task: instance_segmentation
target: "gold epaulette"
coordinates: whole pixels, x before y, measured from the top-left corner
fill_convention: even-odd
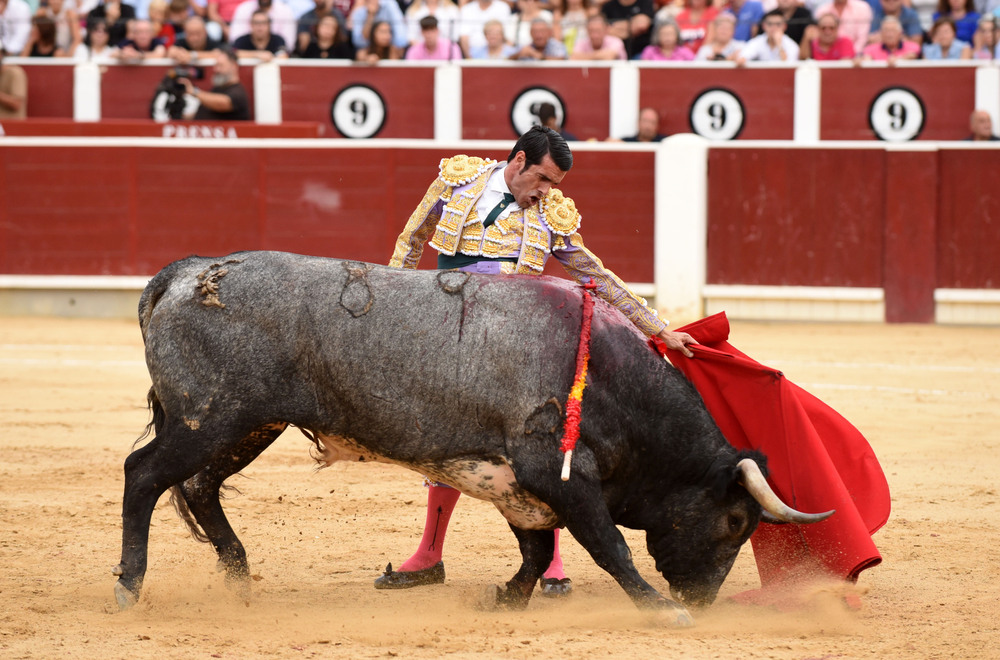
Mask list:
[[[560,190],[552,188],[546,196],[542,204],[544,212],[542,216],[547,227],[554,233],[561,236],[570,236],[578,231],[581,221],[581,216],[571,198],[564,196]]]
[[[442,159],[439,166],[440,174],[440,179],[450,186],[455,187],[467,184],[473,181],[485,171],[495,165],[497,161],[478,157],[471,157],[461,154],[452,157]]]

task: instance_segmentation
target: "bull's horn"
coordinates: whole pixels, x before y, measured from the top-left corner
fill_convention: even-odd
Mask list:
[[[793,523],[804,524],[819,522],[831,516],[835,511],[831,510],[824,513],[814,514],[804,513],[791,508],[780,499],[767,482],[758,465],[754,460],[747,458],[739,461],[738,467],[742,475],[743,485],[755,500],[762,506],[764,510],[780,520]]]

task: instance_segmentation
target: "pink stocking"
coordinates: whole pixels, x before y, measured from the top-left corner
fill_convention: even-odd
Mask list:
[[[552,560],[548,568],[543,575],[543,578],[552,579],[564,579],[566,576],[563,570],[563,563],[561,558],[559,540],[561,529],[554,530],[555,542]]]
[[[399,567],[398,571],[403,572],[420,570],[432,567],[442,559],[444,540],[451,515],[461,494],[459,490],[446,486],[432,486],[428,486],[428,501],[425,525],[422,538],[416,552]]]

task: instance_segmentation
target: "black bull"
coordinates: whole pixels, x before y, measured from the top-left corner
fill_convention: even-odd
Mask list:
[[[573,381],[582,316],[581,289],[570,282],[542,277],[472,275],[455,271],[414,271],[280,253],[248,252],[220,259],[190,258],[169,265],[151,280],[140,299],[139,316],[152,385],[149,395],[156,437],[130,454],[125,461],[122,555],[115,592],[121,608],[137,601],[146,569],[150,517],[156,501],[168,488],[195,533],[212,542],[232,584],[246,593],[249,573],[245,550],[225,517],[218,494],[224,480],[252,462],[291,423],[314,435],[321,460],[372,460],[404,466],[494,503],[512,526],[524,563],[497,596],[499,605],[524,607],[553,553],[553,528],[563,525],[639,606],[665,607],[682,624],[690,620],[683,607],[662,596],[637,573],[618,525],[647,531],[647,546],[676,598],[693,605],[713,602],[741,547],[762,519],[761,501],[778,516],[807,523],[817,519],[752,496],[750,483],[762,483],[763,455],[736,451],[726,442],[693,387],[647,344],[646,338],[614,308],[599,299],[594,308],[588,382],[583,398],[580,434],[569,481],[560,480],[563,409]]]

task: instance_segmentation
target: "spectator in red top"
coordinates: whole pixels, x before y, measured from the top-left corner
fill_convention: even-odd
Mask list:
[[[167,20],[168,6],[166,0],[151,0],[148,6],[149,19],[153,31],[154,37],[159,38],[167,49],[173,46],[176,41],[176,32],[174,26]]]
[[[691,50],[696,53],[706,40],[711,41],[714,20],[719,11],[714,6],[710,6],[708,0],[688,0],[687,7],[677,15],[676,20],[681,36],[681,42]]]
[[[810,39],[804,38],[801,45],[801,60],[810,59],[822,61],[853,59],[855,55],[855,49],[852,40],[838,34],[840,20],[834,13],[827,13],[818,19],[815,33],[818,37]]]
[[[209,21],[218,24],[222,29],[226,42],[229,38],[229,25],[232,20],[236,8],[244,0],[208,0],[207,5],[207,17]]]

